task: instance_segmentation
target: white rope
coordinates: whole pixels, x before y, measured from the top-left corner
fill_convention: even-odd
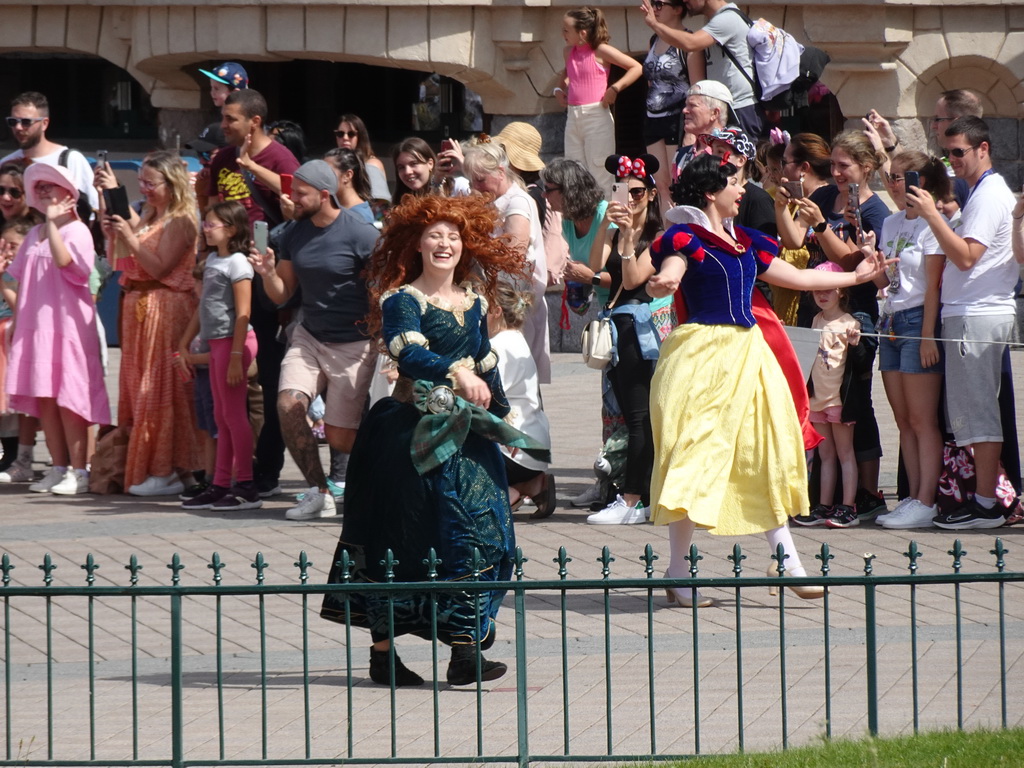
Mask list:
[[[859,335],[863,338],[869,337],[874,338],[895,340],[899,339],[910,340],[943,342],[947,341],[961,343],[994,344],[1016,346],[1021,346],[1023,342],[1011,340],[1003,341],[981,340],[955,338],[949,339],[941,337],[927,337],[903,335],[897,335],[885,333],[862,333]],[[820,334],[825,332],[829,329],[819,328],[809,328],[805,330],[815,331]]]

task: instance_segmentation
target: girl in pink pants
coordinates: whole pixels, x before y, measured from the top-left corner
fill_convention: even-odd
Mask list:
[[[214,480],[208,489],[181,505],[187,509],[215,509],[224,511],[260,508],[262,501],[253,483],[252,457],[253,439],[248,418],[246,373],[257,351],[256,337],[249,323],[252,295],[253,270],[247,259],[249,244],[249,223],[245,208],[239,202],[220,202],[208,208],[203,230],[207,244],[217,250],[209,254],[203,274],[203,289],[199,307],[182,338],[178,355],[183,371],[191,372],[190,344],[197,331],[210,348],[209,370],[218,436]]]

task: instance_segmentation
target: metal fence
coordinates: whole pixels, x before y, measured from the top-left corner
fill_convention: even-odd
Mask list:
[[[690,579],[666,579],[655,573],[656,556],[649,545],[632,566],[615,565],[607,546],[596,564],[573,565],[594,571],[594,578],[572,578],[565,548],[555,556],[555,578],[531,580],[520,552],[511,582],[459,581],[460,592],[507,589],[498,641],[486,655],[509,662],[505,679],[459,689],[437,682],[446,662],[444,646],[399,638],[404,662],[434,675],[425,687],[396,689],[373,685],[366,677],[366,632],[317,620],[323,592],[410,592],[408,583],[314,585],[305,551],[297,558],[294,584],[266,584],[263,554],[251,561],[254,583],[226,583],[224,563],[216,552],[205,566],[210,584],[184,584],[179,554],[159,569],[170,583],[149,585],[136,555],[125,567],[125,586],[97,584],[98,562],[88,556],[81,585],[55,584],[53,558],[23,568],[2,557],[4,746],[0,766],[167,766],[587,762],[676,759],[706,753],[781,746],[842,733],[889,733],[931,728],[1018,725],[1021,691],[1008,687],[1008,670],[1024,662],[1021,612],[1024,572],[1008,570],[1002,540],[995,539],[992,572],[963,573],[965,550],[957,539],[939,573],[924,573],[917,543],[909,543],[906,573],[876,574],[869,554],[851,575],[837,575],[827,543],[816,556],[816,575],[790,579],[777,552],[774,576],[748,576],[739,544],[729,557],[732,577],[703,578],[696,546],[689,551]],[[723,591],[736,600],[723,608],[666,611],[656,597],[666,587]],[[810,602],[766,589],[784,584],[827,586],[824,600]],[[435,596],[455,588],[452,583],[428,579],[412,588]],[[613,567],[637,572],[632,578],[613,575]],[[424,562],[433,576],[437,561],[431,552]],[[42,579],[14,578],[40,569]]]

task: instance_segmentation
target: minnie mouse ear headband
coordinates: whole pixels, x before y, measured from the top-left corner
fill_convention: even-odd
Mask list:
[[[697,146],[711,146],[713,141],[721,141],[729,145],[734,152],[744,155],[748,160],[756,158],[756,148],[754,144],[740,128],[726,128],[724,129],[717,129],[709,134],[701,134],[698,138]]]
[[[625,179],[629,177],[635,177],[643,180],[647,188],[655,188],[654,174],[660,169],[660,163],[654,155],[645,154],[633,159],[623,155],[611,155],[606,158],[605,165],[606,170],[618,179]]]
[[[769,135],[769,140],[772,145],[781,145],[786,146],[790,143],[791,139],[790,133],[775,127],[770,130]]]

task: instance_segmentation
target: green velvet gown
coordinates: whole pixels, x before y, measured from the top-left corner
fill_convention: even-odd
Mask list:
[[[441,562],[437,567],[437,580],[450,581],[472,578],[474,549],[482,557],[481,581],[509,580],[515,546],[504,466],[498,445],[471,431],[460,449],[436,468],[420,476],[411,459],[412,436],[421,414],[413,404],[390,397],[377,402],[360,426],[348,467],[343,528],[328,582],[341,583],[340,557],[346,548],[354,565],[351,581],[369,583],[387,581],[383,563],[389,548],[395,556],[394,582],[415,582],[429,579],[425,561],[432,546]],[[491,413],[503,418],[509,409],[491,351],[486,326],[486,302],[470,291],[465,308],[445,309],[431,303],[415,288],[405,286],[382,299],[383,339],[403,378],[451,385],[448,376],[454,362],[472,366],[492,389]],[[409,633],[430,639],[432,602],[429,594],[412,591],[393,594],[394,625],[390,628],[388,596],[384,592],[347,594],[352,625],[370,629],[374,641]],[[492,643],[495,618],[504,593],[496,590],[482,593],[455,592],[436,595],[437,638],[444,643]],[[345,622],[345,598],[340,594],[326,594],[321,615],[329,620]],[[399,380],[398,391],[410,383]]]

